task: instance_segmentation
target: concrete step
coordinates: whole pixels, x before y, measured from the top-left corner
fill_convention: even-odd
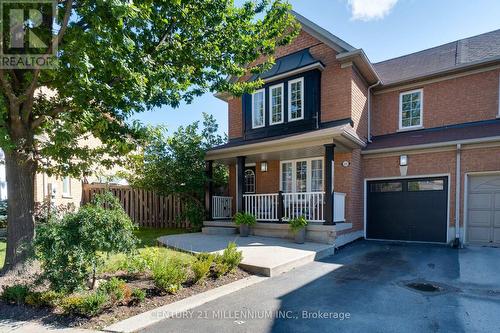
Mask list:
[[[202,228],[202,233],[208,235],[229,235],[236,234],[237,229],[234,227],[218,227],[208,226]]]

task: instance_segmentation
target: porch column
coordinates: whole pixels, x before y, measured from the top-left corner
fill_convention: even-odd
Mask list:
[[[246,157],[244,156],[239,156],[237,157],[236,174],[237,172],[236,181],[236,197],[237,205],[236,203],[237,212],[241,212],[244,211],[244,207],[243,198],[245,179],[244,181],[245,161]]]
[[[206,179],[205,194],[205,206],[207,213],[208,217],[208,220],[212,220],[213,214],[213,205],[212,201],[213,193],[213,161],[209,160],[205,162],[205,174],[207,181]]]
[[[334,223],[334,169],[334,154],[335,144],[324,144],[325,150],[325,200],[324,211],[325,225],[333,225]]]

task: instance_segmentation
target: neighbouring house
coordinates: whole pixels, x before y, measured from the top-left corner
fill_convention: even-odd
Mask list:
[[[214,163],[223,163],[229,167],[229,196],[214,196],[208,185],[206,204],[212,220],[204,223],[208,226],[222,226],[230,224],[230,217],[237,211],[245,211],[255,215],[258,221],[252,232],[257,235],[290,237],[285,221],[302,215],[309,219],[306,238],[339,246],[358,238],[443,243],[455,242],[494,245],[500,245],[500,29],[487,33],[378,63],[372,63],[362,49],[356,48],[295,12],[302,27],[301,33],[294,42],[277,50],[275,66],[259,76],[265,83],[261,89],[238,98],[222,93],[215,95],[228,103],[229,142],[211,150],[206,155],[208,176]],[[254,80],[256,75],[239,79]]]

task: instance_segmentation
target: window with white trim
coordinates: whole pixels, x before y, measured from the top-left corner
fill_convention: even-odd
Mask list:
[[[400,98],[399,127],[401,129],[408,129],[422,127],[423,109],[423,89],[415,90],[414,91],[404,92],[400,94]]]
[[[291,121],[303,119],[304,115],[304,78],[297,78],[299,79],[292,80],[288,82],[288,120]]]
[[[245,188],[245,193],[255,193],[255,185],[256,181],[255,176],[255,172],[251,169],[247,169],[244,174]]]
[[[68,176],[67,176],[62,179],[62,196],[65,197],[71,197],[71,178]]]
[[[323,158],[313,158],[311,159],[284,161],[281,162],[281,190],[286,193],[309,192],[323,192]]]
[[[283,123],[283,112],[284,104],[283,106],[284,94],[283,89],[284,85],[283,83],[269,87],[270,123],[271,125]]]
[[[257,128],[262,127],[266,124],[264,124],[265,102],[265,91],[266,90],[262,89],[257,91],[252,94],[252,128]]]

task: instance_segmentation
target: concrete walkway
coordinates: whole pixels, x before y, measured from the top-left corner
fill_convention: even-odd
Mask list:
[[[102,331],[89,330],[85,329],[73,328],[61,327],[49,325],[45,325],[41,323],[29,321],[18,321],[6,319],[0,319],[0,333],[98,333]]]
[[[203,252],[221,252],[226,248],[229,242],[234,242],[238,245],[238,249],[243,252],[243,259],[240,265],[243,269],[256,274],[261,274],[265,276],[274,276],[313,261],[321,259],[334,253],[334,246],[332,245],[308,242],[301,244],[297,244],[289,240],[278,238],[252,236],[246,237],[241,237],[238,235],[208,235],[200,233],[170,235],[161,237],[157,240],[163,245],[180,250],[194,253]]]

